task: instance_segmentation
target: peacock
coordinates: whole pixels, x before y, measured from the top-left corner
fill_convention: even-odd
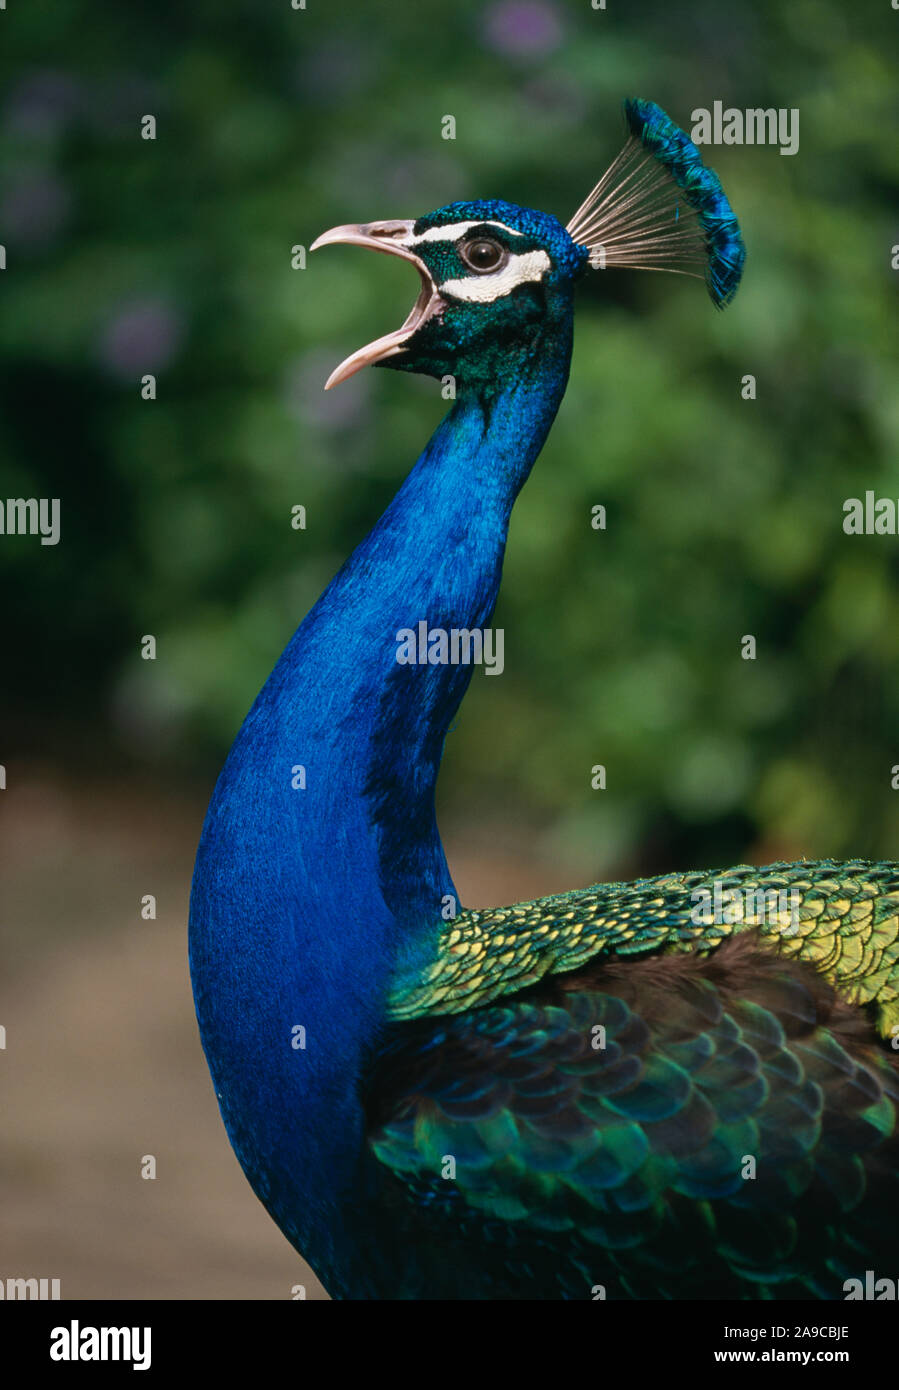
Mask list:
[[[437,830],[434,792],[445,739],[477,662],[471,635],[486,632],[496,602],[511,510],[549,432],[569,379],[575,287],[590,272],[626,266],[702,277],[716,307],[730,303],[745,259],[740,228],[718,179],[685,133],[653,102],[626,101],[626,144],[566,228],[554,216],[499,200],[453,202],[419,218],[334,227],[311,248],[346,242],[403,258],[418,270],[422,289],[404,325],[353,354],[328,379],[331,388],[369,363],[453,381],[454,403],[380,519],[339,571],[289,642],[241,728],[214,789],[198,849],[190,908],[190,965],[201,1038],[231,1145],[260,1201],[336,1299],[844,1299],[846,1281],[892,1266],[897,1202],[899,1079],[893,1040],[899,1032],[899,868],[893,863],[806,861],[614,882],[496,909],[462,908]],[[400,634],[422,635],[411,659]]]

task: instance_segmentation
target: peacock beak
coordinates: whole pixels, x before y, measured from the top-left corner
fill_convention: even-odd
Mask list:
[[[441,303],[437,287],[425,263],[410,248],[413,236],[414,221],[395,220],[365,224],[347,224],[330,229],[315,240],[311,247],[311,252],[330,244],[358,245],[405,259],[415,266],[421,278],[421,289],[412,310],[401,328],[374,341],[355,352],[338,366],[324,386],[327,390],[345,380],[362,368],[402,353],[412,336],[435,311]]]

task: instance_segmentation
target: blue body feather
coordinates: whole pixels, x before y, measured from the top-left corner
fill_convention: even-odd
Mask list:
[[[526,366],[488,391],[460,389],[460,395],[376,527],[353,553],[297,631],[258,697],[234,744],[211,799],[198,854],[191,901],[190,958],[201,1035],[228,1135],[251,1184],[280,1227],[336,1295],[361,1296],[375,1289],[391,1235],[379,1227],[370,1195],[377,1161],[367,1152],[360,1078],[383,1023],[391,980],[434,950],[445,896],[457,897],[438,834],[433,798],[444,738],[473,673],[471,665],[397,665],[396,633],[423,620],[446,629],[485,626],[496,602],[511,508],[545,440],[568,381],[573,319],[571,290],[560,287]],[[544,219],[543,233],[556,229],[563,251],[572,243],[555,219]],[[513,217],[509,204],[491,203],[481,215]],[[293,768],[304,766],[306,789],[294,789]]]

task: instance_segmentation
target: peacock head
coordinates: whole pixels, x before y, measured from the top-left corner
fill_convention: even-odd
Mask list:
[[[570,335],[573,288],[588,266],[602,270],[617,267],[675,271],[703,277],[718,308],[730,302],[739,284],[745,253],[738,225],[715,173],[704,166],[696,146],[655,104],[632,99],[623,105],[630,133],[625,146],[566,227],[550,215],[498,200],[453,203],[416,219],[337,226],[316,239],[311,250],[337,242],[362,246],[404,258],[415,266],[421,278],[421,291],[403,326],[351,354],[329,377],[326,390],[370,364],[467,381],[508,379],[536,352],[547,333]]]
[[[450,374],[463,380],[513,371],[517,357],[533,347],[547,327],[562,322],[570,310],[572,285],[588,264],[589,249],[578,245],[555,218],[501,201],[453,203],[414,221],[391,221],[336,227],[319,238],[311,249],[336,242],[351,243],[395,255],[413,263],[422,281],[419,295],[403,327],[365,346],[342,363],[328,380],[327,388],[344,380],[365,365],[379,364],[438,377]]]

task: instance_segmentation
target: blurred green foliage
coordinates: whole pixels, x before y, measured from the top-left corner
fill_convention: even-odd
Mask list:
[[[799,107],[800,153],[790,159],[771,147],[709,150],[743,225],[749,253],[743,287],[732,309],[717,316],[696,281],[623,271],[594,276],[581,296],[571,386],[548,445],[515,510],[497,622],[507,631],[504,679],[474,682],[449,743],[440,790],[445,812],[472,822],[519,817],[541,828],[548,849],[600,874],[784,854],[897,856],[899,797],[889,783],[899,756],[899,537],[843,535],[842,501],[866,491],[899,498],[899,401],[896,334],[899,153],[895,83],[899,12],[821,0],[615,4],[595,11],[587,0],[322,3],[129,0],[36,2],[1,15],[5,77],[0,115],[0,237],[7,249],[0,318],[0,495],[61,497],[63,542],[53,549],[24,536],[2,539],[5,761],[38,748],[210,777],[287,638],[351,548],[374,522],[444,411],[436,383],[371,371],[324,397],[322,381],[345,353],[401,322],[417,289],[413,271],[350,249],[326,252],[293,271],[289,251],[335,223],[417,215],[459,197],[503,197],[568,217],[622,143],[621,98],[651,97],[688,128],[694,107]],[[158,636],[157,662],[139,660],[141,634]],[[157,373],[158,400],[140,400],[142,373]],[[606,764],[608,790],[590,790],[592,764]],[[157,140],[139,138],[144,113],[157,115]],[[740,398],[744,373],[758,377],[758,400]],[[756,636],[757,660],[741,660],[743,634]],[[307,507],[307,530],[290,528],[293,505]],[[457,118],[457,140],[440,139],[444,114]],[[606,531],[590,527],[595,503],[608,510]]]

